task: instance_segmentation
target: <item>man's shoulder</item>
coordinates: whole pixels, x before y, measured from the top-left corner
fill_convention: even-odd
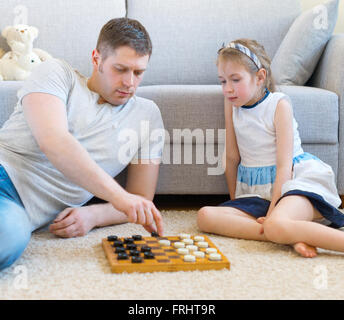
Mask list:
[[[56,58],[52,58],[43,62],[35,68],[37,69],[41,69],[46,70],[48,69],[52,71],[60,72],[64,71],[65,72],[71,72],[74,70],[73,69],[69,63],[68,63],[64,60]]]
[[[66,102],[68,97],[69,91],[73,86],[75,82],[75,74],[69,64],[62,60],[53,58],[45,61],[40,64],[34,68],[30,76],[24,81],[23,85],[17,93],[17,96],[20,102],[26,94],[34,92],[40,92],[44,93],[53,94],[59,97]]]
[[[132,99],[132,103],[134,103],[140,110],[144,110],[145,112],[149,112],[154,113],[159,112],[160,114],[160,110],[156,103],[152,100],[135,95]]]
[[[64,77],[71,78],[75,77],[75,72],[71,65],[69,64],[65,61],[61,59],[53,58],[52,58],[43,62],[36,67],[34,69],[32,73],[33,76],[46,78],[44,77],[54,77],[54,75],[61,77]]]

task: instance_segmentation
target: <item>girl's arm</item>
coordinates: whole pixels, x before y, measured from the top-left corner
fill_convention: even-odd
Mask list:
[[[292,169],[293,147],[293,113],[291,105],[288,101],[283,99],[278,104],[276,108],[274,120],[276,131],[276,144],[277,148],[276,163],[277,170],[276,171],[276,179],[273,186],[273,191],[271,203],[266,217],[268,217],[275,206],[277,202],[281,195],[281,189],[283,184],[288,180],[292,179]]]
[[[240,156],[235,135],[232,118],[232,106],[227,99],[225,99],[224,106],[225,123],[226,131],[225,159],[224,164],[225,162],[225,172],[227,184],[231,200],[235,199],[237,172],[238,165],[240,161]]]

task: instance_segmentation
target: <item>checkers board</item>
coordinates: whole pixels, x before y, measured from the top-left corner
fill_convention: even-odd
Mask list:
[[[162,271],[172,272],[176,271],[205,270],[230,268],[230,264],[228,260],[212,242],[207,236],[202,235],[203,241],[208,243],[208,248],[215,248],[221,256],[221,260],[217,261],[209,260],[209,254],[205,254],[204,258],[196,258],[196,262],[185,262],[183,255],[179,254],[173,243],[182,241],[181,237],[177,236],[155,237],[149,237],[133,236],[133,238],[122,238],[115,236],[110,236],[106,239],[102,239],[102,245],[113,273],[151,272]],[[159,244],[159,240],[170,240],[170,246],[163,246]],[[149,246],[151,254],[149,255],[142,251]],[[200,248],[197,250],[206,252],[206,248]],[[142,237],[138,240],[134,240],[135,237]],[[130,244],[125,242],[130,240]]]

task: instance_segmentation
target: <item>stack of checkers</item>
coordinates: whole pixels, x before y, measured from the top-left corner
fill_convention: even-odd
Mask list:
[[[152,233],[151,237],[143,237],[140,235],[134,235],[130,237],[121,238],[114,235],[109,236],[102,241],[104,251],[111,267],[112,272],[117,273],[168,271],[204,270],[230,268],[229,261],[211,241],[206,235],[194,236],[187,234],[181,234],[178,236],[159,237],[156,233]]]

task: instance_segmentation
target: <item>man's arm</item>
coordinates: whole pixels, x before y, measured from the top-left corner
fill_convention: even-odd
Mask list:
[[[158,180],[159,170],[160,163],[161,159],[150,159],[149,162],[151,163],[139,163],[135,164],[131,163],[128,167],[127,181],[126,186],[126,190],[127,192],[143,196],[145,198],[152,201],[154,197]]]
[[[50,231],[59,236],[64,237],[82,236],[95,227],[102,227],[111,225],[120,224],[128,222],[127,216],[109,203],[104,203],[100,204],[95,204],[78,208],[67,208],[58,215],[56,222],[50,225]],[[126,190],[130,193],[142,196],[148,200],[153,200],[158,179],[160,159],[152,159],[150,164],[130,164],[128,167]],[[155,231],[147,226],[146,226],[146,231]]]
[[[124,195],[119,185],[104,171],[98,166],[85,149],[69,132],[65,105],[60,99],[52,95],[43,93],[33,93],[25,96],[22,101],[25,117],[32,132],[41,150],[47,157],[54,166],[73,182],[89,191],[96,196],[112,203],[114,202],[114,193]]]
[[[32,132],[40,148],[52,164],[68,178],[76,184],[92,193],[93,195],[111,203],[114,207],[128,216],[129,222],[139,223],[144,225],[147,223],[145,216],[147,215],[149,220],[153,216],[158,228],[162,232],[161,218],[160,214],[152,202],[138,196],[131,194],[126,191],[92,159],[83,146],[72,136],[68,130],[68,124],[66,112],[66,107],[60,99],[53,95],[42,93],[32,93],[25,96],[22,101],[25,117]]]
[[[126,190],[127,192],[141,196],[151,201],[153,200],[158,179],[160,159],[152,159],[150,164],[129,164],[128,168],[127,177]],[[109,203],[105,203],[101,204],[95,204],[87,207],[92,210],[96,219],[94,227],[100,227],[127,222],[126,216],[121,212],[117,210]]]
[[[158,180],[160,159],[151,159],[149,164],[147,163],[129,164],[128,169],[127,176],[126,191],[132,194],[138,195],[143,197],[148,200],[152,201],[153,200]],[[93,210],[97,210],[100,214],[97,214],[98,220],[96,224],[97,227],[105,226],[115,224],[127,222],[123,218],[123,214],[114,208],[110,204],[106,203],[107,204],[99,204],[93,205]]]

